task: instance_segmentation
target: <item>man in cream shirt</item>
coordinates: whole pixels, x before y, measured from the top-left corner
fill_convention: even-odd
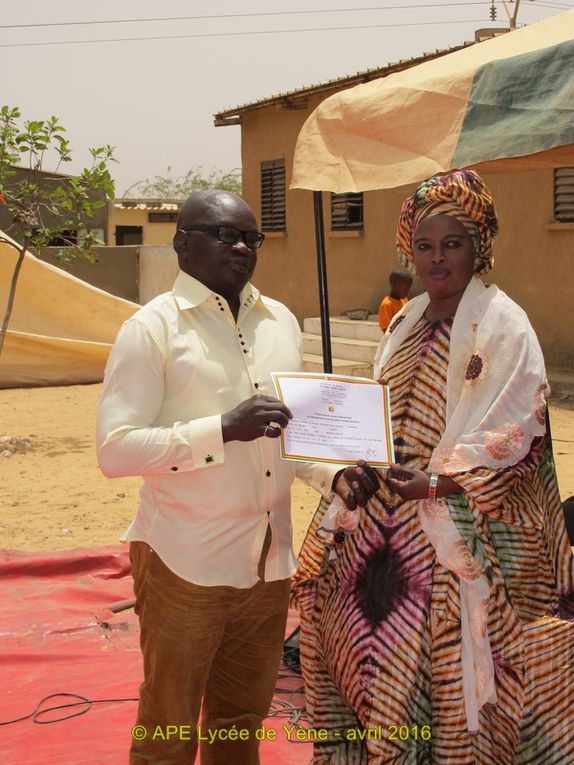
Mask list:
[[[199,713],[201,763],[250,765],[259,762],[255,732],[268,712],[283,644],[290,577],[296,566],[291,544],[290,487],[295,473],[294,464],[280,460],[277,439],[292,414],[273,394],[270,372],[301,369],[300,329],[295,318],[283,304],[263,296],[249,283],[263,239],[249,206],[233,193],[214,190],[194,193],[182,206],[173,243],[181,267],[172,290],[142,307],[121,329],[107,364],[97,428],[98,459],[107,477],[141,475],[144,481],[138,512],[124,539],[129,539],[144,666],[137,723],[148,731],[145,739],[133,741],[129,763],[193,763],[198,744]],[[302,466],[300,475],[321,492],[329,494],[336,469],[329,466]],[[190,731],[189,736],[153,737],[151,732],[176,725]],[[246,731],[240,738],[228,731]]]

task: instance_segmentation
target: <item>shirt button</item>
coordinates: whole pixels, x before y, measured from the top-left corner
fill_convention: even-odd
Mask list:
[[[178,471],[178,467],[176,466],[172,466],[171,469],[171,471],[175,472]]]
[[[254,386],[257,390],[259,387],[259,383],[255,382],[254,385]]]
[[[243,353],[246,354],[249,352],[245,349],[243,349]]]
[[[268,477],[272,476],[271,475],[271,471],[267,470],[265,474]]]

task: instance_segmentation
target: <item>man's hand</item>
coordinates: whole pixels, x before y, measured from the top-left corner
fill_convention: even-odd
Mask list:
[[[354,510],[359,506],[365,506],[380,486],[378,476],[372,467],[362,460],[359,460],[355,466],[348,467],[336,475],[333,488],[344,501],[349,510]]]
[[[286,427],[292,417],[290,410],[279,400],[270,396],[257,394],[244,401],[233,409],[222,415],[222,425],[223,441],[251,441],[264,436],[275,438],[280,437],[281,429]]]

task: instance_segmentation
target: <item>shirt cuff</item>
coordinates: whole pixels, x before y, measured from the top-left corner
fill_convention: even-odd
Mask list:
[[[191,454],[190,459],[179,462],[171,467],[171,471],[183,471],[224,464],[225,458],[221,421],[221,415],[214,415],[193,420],[186,424],[187,436]]]
[[[346,465],[335,464],[331,463],[297,463],[296,468],[296,476],[327,498],[331,498],[333,494],[333,489],[332,485],[334,477],[338,471],[345,469]]]

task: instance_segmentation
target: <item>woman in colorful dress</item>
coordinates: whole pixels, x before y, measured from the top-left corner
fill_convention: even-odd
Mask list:
[[[572,678],[574,639],[574,560],[567,541],[546,421],[546,378],[541,350],[525,313],[496,286],[486,287],[478,277],[492,266],[492,240],[498,229],[492,196],[474,171],[454,171],[425,181],[403,205],[396,236],[401,261],[416,273],[427,292],[407,303],[391,324],[377,353],[375,369],[378,380],[390,387],[395,463],[380,479],[380,487],[366,506],[350,512],[338,503],[322,503],[307,535],[294,584],[294,599],[301,612],[300,645],[310,723],[317,731],[314,765],[554,765],[574,761],[574,688]]]

